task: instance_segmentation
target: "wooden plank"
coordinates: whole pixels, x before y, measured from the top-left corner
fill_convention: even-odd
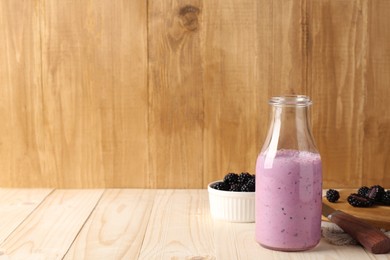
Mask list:
[[[331,245],[323,239],[317,247],[308,251],[291,253],[268,250],[257,244],[254,238],[255,223],[233,223],[212,220],[209,213],[207,190],[108,190],[103,194],[103,190],[55,190],[32,213],[0,246],[0,259],[259,259],[387,259],[385,255],[373,255],[366,252],[359,245],[343,246]],[[19,202],[36,203],[36,195],[48,190],[8,190],[0,189],[0,210],[5,210],[10,206],[27,208]],[[30,199],[25,198],[27,194],[31,195]]]
[[[147,186],[148,174],[147,118],[148,112],[147,68],[147,2],[142,0],[134,1],[116,1],[114,5],[109,1],[35,1],[27,3],[20,1],[1,1],[0,6],[1,25],[0,62],[0,116],[3,122],[0,127],[0,182],[7,186],[20,187],[121,187]]]
[[[104,190],[56,190],[12,233],[0,246],[2,257],[8,257],[12,259],[60,259],[64,256],[74,239],[93,210]]]
[[[204,54],[204,79],[208,86],[203,90],[204,100],[204,180],[203,187],[212,181],[220,179],[228,172],[239,172],[248,171],[254,173],[254,165],[260,145],[255,133],[259,117],[257,87],[261,88],[256,80],[257,72],[256,63],[257,54],[257,1],[205,1],[203,5],[202,50]]]
[[[97,1],[44,1],[42,23],[43,67],[42,71],[44,96],[43,103],[43,111],[48,124],[45,142],[51,149],[51,153],[55,160],[49,160],[57,166],[49,174],[59,176],[59,187],[123,187],[146,186],[148,163],[147,132],[147,75],[146,10],[147,2],[141,0],[135,1],[115,1],[115,5],[109,1],[101,0]]]
[[[6,189],[2,188],[0,191],[0,244],[31,214],[53,190],[50,189]]]
[[[106,190],[102,198],[91,216],[67,253],[64,259],[137,259],[139,254],[150,216],[156,191],[154,190]]]
[[[149,186],[163,188],[193,188],[202,186],[203,156],[202,142],[203,138],[203,84],[202,75],[203,71],[201,55],[199,30],[201,30],[201,17],[202,9],[200,0],[180,1],[172,0],[170,1],[150,1],[148,8],[149,16],[148,20],[149,70],[149,133],[150,169]]]
[[[53,186],[57,185],[56,175],[42,176],[42,169],[50,167],[40,160],[46,156],[41,137],[46,133],[41,131],[45,122],[42,113],[42,105],[41,54],[41,46],[39,33],[40,23],[40,10],[38,2],[7,1],[0,1],[0,87],[0,116],[1,120],[0,129],[0,182],[3,187],[31,187],[34,183],[41,188],[40,181],[48,186]]]
[[[313,0],[308,8],[310,14],[311,34],[311,47],[309,55],[310,61],[309,83],[312,87],[311,91],[313,96],[315,113],[313,115],[314,135],[323,160],[323,177],[324,187],[359,187],[362,182],[362,169],[363,157],[362,146],[364,135],[363,123],[364,119],[364,107],[367,88],[365,81],[365,73],[367,50],[367,36],[365,30],[367,26],[367,10],[366,1],[327,1]]]
[[[368,1],[367,22],[368,22],[367,35],[367,63],[365,85],[365,95],[364,114],[365,120],[363,124],[364,135],[362,151],[363,155],[362,176],[362,184],[367,186],[379,184],[384,186],[390,190],[390,113],[388,113],[389,107],[390,88],[389,84],[390,80],[390,29],[389,22],[390,2],[382,0],[380,1]]]
[[[257,8],[258,12],[258,23],[260,26],[257,30],[258,36],[261,40],[257,48],[257,54],[261,61],[260,66],[256,69],[265,75],[265,81],[257,83],[261,88],[261,95],[267,94],[271,96],[287,94],[297,94],[310,95],[310,89],[307,83],[307,60],[309,40],[308,15],[306,11],[306,0],[297,1],[293,0],[283,0],[271,1],[262,0]]]
[[[212,221],[209,213],[207,192],[204,190],[158,190],[155,201],[146,232],[140,255],[138,259],[215,259],[215,251],[212,230]]]

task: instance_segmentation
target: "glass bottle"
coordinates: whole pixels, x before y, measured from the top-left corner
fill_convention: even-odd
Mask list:
[[[270,126],[266,140],[256,162],[256,241],[264,247],[275,250],[284,251],[303,251],[314,247],[319,243],[321,236],[322,180],[322,168],[321,159],[314,142],[311,131],[309,109],[312,103],[309,97],[300,95],[272,97],[269,102],[272,108]]]

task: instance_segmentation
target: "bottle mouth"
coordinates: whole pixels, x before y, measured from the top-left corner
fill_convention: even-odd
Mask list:
[[[282,95],[284,96],[279,96],[271,97],[270,101],[269,99],[269,104],[275,106],[287,106],[302,107],[306,107],[312,105],[312,101],[311,101],[310,97],[303,95]]]

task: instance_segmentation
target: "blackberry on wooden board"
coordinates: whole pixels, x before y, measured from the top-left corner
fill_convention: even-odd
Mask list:
[[[370,188],[366,186],[363,186],[359,188],[357,192],[358,194],[364,197],[366,197],[368,192],[370,189]]]
[[[390,205],[390,190],[386,190],[388,191],[385,191],[380,202],[385,205]]]
[[[372,185],[367,193],[367,197],[370,198],[370,199],[378,202],[381,201],[382,197],[383,196],[385,192],[384,188],[379,185],[374,185],[373,187]]]
[[[340,197],[340,195],[338,191],[333,189],[329,189],[326,193],[326,197],[328,201],[333,203],[338,201],[338,200]]]
[[[374,205],[374,201],[366,197],[364,197],[356,193],[352,193],[354,194],[350,194],[347,198],[347,200],[349,204],[355,207],[370,207]]]

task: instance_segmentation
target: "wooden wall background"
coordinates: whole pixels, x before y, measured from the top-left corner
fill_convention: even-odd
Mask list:
[[[274,95],[296,93],[310,95],[314,101],[312,112],[314,134],[324,162],[324,187],[349,187],[378,184],[390,187],[390,18],[390,1],[386,0],[207,0],[117,0],[64,0],[1,0],[0,6],[0,187],[98,187],[205,188],[208,182],[220,178],[228,172],[254,171],[256,158],[268,128],[268,98]]]

